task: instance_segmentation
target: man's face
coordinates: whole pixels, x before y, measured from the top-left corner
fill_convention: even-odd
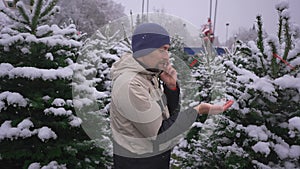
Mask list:
[[[143,60],[142,62],[149,68],[154,69],[165,70],[170,63],[169,61],[169,57],[168,50],[170,46],[171,45],[167,44],[155,50],[149,54],[143,57],[142,56]]]

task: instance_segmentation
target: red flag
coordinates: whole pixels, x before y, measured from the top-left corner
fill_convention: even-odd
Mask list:
[[[274,57],[279,59],[293,70],[296,68],[291,65],[285,60],[278,55],[279,54],[273,53],[273,55]]]

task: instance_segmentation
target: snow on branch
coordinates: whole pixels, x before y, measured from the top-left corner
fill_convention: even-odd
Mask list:
[[[66,110],[63,108],[62,107],[58,108],[51,107],[44,110],[45,115],[46,114],[54,114],[56,116],[68,116],[72,114],[72,111],[70,110]]]
[[[5,91],[7,92],[4,92],[0,93],[0,112],[3,108],[5,110],[6,108],[4,100],[5,101],[7,102],[7,105],[18,105],[20,107],[25,107],[27,106],[27,102],[26,100],[21,94],[13,92]]]
[[[33,135],[37,134],[37,130],[32,130],[34,131],[28,130],[31,129],[29,128],[34,126],[32,122],[27,118],[28,119],[25,119],[18,124],[17,127],[12,127],[11,123],[13,122],[8,120],[1,124],[0,129],[0,143],[1,141],[1,140],[8,139],[12,140],[16,139],[20,137],[23,138],[27,138],[32,136]]]
[[[57,138],[57,135],[48,127],[45,126],[39,129],[38,130],[38,137],[44,142],[46,140],[48,140],[52,138],[55,139]]]
[[[26,6],[22,1],[18,1],[16,5],[16,6],[19,10],[23,18],[28,24],[31,23],[31,19],[32,19],[30,15],[30,11],[26,8]]]
[[[54,6],[57,4],[58,0],[48,0],[41,10],[41,13],[40,17],[45,19],[49,17],[49,16],[54,14],[60,10],[58,6]]]
[[[284,75],[283,77],[278,78],[274,80],[274,83],[278,85],[282,88],[286,89],[287,88],[293,88],[298,89],[298,90],[300,94],[300,78],[296,78],[292,76],[288,75]]]
[[[23,23],[21,24],[25,24],[27,23],[23,20],[19,20],[21,19],[19,17],[14,14],[16,13],[14,13],[10,10],[9,9],[4,7],[0,7],[0,12],[4,13],[8,18],[16,22]]]
[[[31,163],[28,168],[29,169],[55,169],[53,168],[62,169],[67,169],[66,164],[57,164],[59,163],[55,161],[51,161],[50,163],[42,167],[41,168],[41,164],[36,162],[35,163]]]
[[[72,79],[73,74],[73,70],[69,67],[54,69],[41,69],[33,67],[13,67],[11,64],[7,63],[1,63],[0,66],[0,77],[3,77],[8,76],[9,78],[13,78],[17,77],[26,78],[33,80],[39,78],[40,78],[46,81],[47,80],[66,79]]]
[[[0,45],[5,46],[10,46],[18,41],[22,42],[33,43],[43,43],[51,47],[54,47],[59,45],[63,47],[74,47],[72,48],[81,47],[82,43],[78,41],[65,37],[65,36],[75,34],[77,31],[75,25],[70,25],[66,28],[62,29],[57,26],[58,25],[52,25],[50,28],[47,24],[46,26],[41,26],[37,28],[37,35],[40,36],[44,36],[42,35],[49,33],[47,32],[52,32],[53,35],[51,36],[39,38],[32,34],[28,33],[23,33],[13,32],[12,29],[5,29],[6,33],[1,34],[0,37]]]

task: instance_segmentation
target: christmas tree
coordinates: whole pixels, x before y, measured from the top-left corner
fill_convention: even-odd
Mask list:
[[[228,83],[229,95],[237,101],[236,110],[228,114],[228,120],[225,121],[229,127],[223,129],[230,134],[231,142],[227,142],[222,149],[222,154],[229,153],[225,146],[235,145],[235,152],[228,156],[228,165],[234,166],[233,162],[238,162],[236,166],[251,166],[271,168],[296,168],[300,166],[298,159],[300,155],[299,129],[297,125],[300,116],[299,107],[299,84],[300,81],[299,76],[300,53],[299,46],[299,29],[290,23],[290,18],[288,14],[288,5],[285,1],[277,5],[276,8],[279,14],[278,31],[277,36],[267,36],[263,31],[263,24],[261,16],[257,16],[258,38],[256,42],[251,41],[246,44],[241,44],[239,55],[231,61],[225,63],[229,70],[228,75],[231,79]],[[226,137],[225,131],[222,135]]]
[[[183,141],[176,150],[183,160],[176,165],[182,167],[199,168],[269,168],[299,168],[300,148],[300,130],[299,126],[300,120],[300,89],[300,78],[299,67],[300,63],[299,32],[299,28],[290,23],[290,19],[287,2],[281,2],[275,6],[279,14],[278,33],[276,36],[269,35],[263,31],[263,25],[262,16],[257,16],[257,40],[246,42],[238,41],[237,51],[234,56],[223,62],[226,69],[226,99],[236,100],[232,108],[223,115],[218,115],[219,119],[218,123],[213,122],[210,127],[215,127],[209,138],[203,139],[203,128],[205,127],[203,123],[198,123],[194,124],[198,129]]]
[[[191,69],[191,75],[194,79],[193,82],[192,87],[198,91],[192,96],[194,97],[190,97],[190,102],[189,106],[193,106],[203,102],[215,104],[219,104],[224,103],[225,92],[224,88],[225,80],[225,72],[222,64],[227,57],[218,55],[215,49],[211,43],[201,36],[198,38],[202,41],[197,48],[190,48],[194,51],[194,55],[189,55],[187,59],[187,63]],[[187,134],[173,150],[173,157],[172,162],[173,168],[191,168],[203,165],[203,161],[202,158],[208,158],[208,159],[212,157],[212,153],[207,150],[207,146],[210,142],[209,138],[217,127],[218,123],[222,117],[218,116],[203,115],[198,117],[197,121],[193,124],[191,128]],[[196,64],[193,62],[196,61]]]
[[[8,16],[11,24],[4,27],[0,33],[0,78],[1,82],[0,93],[0,165],[9,168],[40,168],[43,166],[51,168],[100,168],[111,162],[103,156],[104,150],[98,147],[96,141],[90,139],[89,137],[81,127],[82,120],[76,115],[73,102],[71,82],[75,68],[75,63],[79,49],[82,45],[75,25],[71,24],[63,28],[56,25],[48,25],[53,15],[59,11],[59,7],[56,6],[57,0],[32,0],[27,3],[16,0],[12,9],[2,7],[1,12]]]
[[[73,90],[74,104],[76,111],[83,121],[82,125],[84,129],[89,136],[97,141],[97,145],[106,150],[106,155],[112,158],[112,152],[111,133],[109,125],[109,112],[111,84],[110,71],[112,64],[119,59],[123,52],[130,51],[123,43],[125,42],[120,42],[119,37],[120,31],[116,31],[111,36],[111,25],[108,24],[96,31],[96,33],[85,41],[80,51],[80,55],[77,60],[75,73],[73,79]]]

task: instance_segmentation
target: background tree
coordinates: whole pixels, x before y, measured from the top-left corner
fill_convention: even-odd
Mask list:
[[[239,51],[236,49],[239,44],[244,42],[255,41],[257,38],[257,32],[255,28],[255,25],[253,25],[253,27],[249,29],[243,28],[239,28],[238,32],[235,33],[234,36],[229,38],[227,42],[228,45],[234,55],[235,55],[235,52]]]
[[[73,1],[65,0],[60,0],[58,3],[61,9],[59,14],[55,16],[54,23],[58,25],[63,25],[61,24],[72,22],[77,25],[77,29],[84,33],[87,33],[88,37],[92,36],[95,32],[97,30],[109,22],[121,17],[125,16],[124,11],[124,7],[120,4],[117,3],[112,0],[87,0],[89,1],[81,0],[71,0]]]

